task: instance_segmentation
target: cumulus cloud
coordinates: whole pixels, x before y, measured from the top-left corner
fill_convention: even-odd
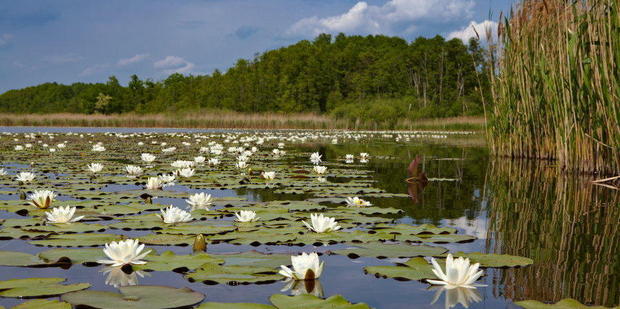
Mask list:
[[[8,33],[5,33],[0,35],[0,47],[4,46],[9,44],[9,42],[13,37],[14,36]]]
[[[490,20],[486,20],[479,23],[472,21],[469,24],[469,25],[459,30],[454,31],[449,33],[447,37],[449,39],[458,38],[465,42],[469,42],[469,39],[477,37],[476,32],[479,34],[480,40],[485,41],[487,38],[487,32],[489,32],[494,40],[497,36],[498,23]]]
[[[360,1],[343,14],[324,18],[312,17],[301,19],[288,29],[287,34],[291,35],[314,36],[321,33],[335,33],[342,32],[350,34],[397,34],[401,32],[410,32],[416,29],[416,24],[431,21],[452,20],[456,18],[471,18],[474,6],[473,0],[390,0],[381,6],[371,5],[364,1]]]
[[[163,59],[159,60],[154,63],[154,68],[162,70],[166,74],[180,73],[182,74],[190,72],[194,68],[194,64],[188,61],[183,58],[176,56],[168,56]]]
[[[120,59],[117,63],[118,66],[124,66],[139,62],[149,57],[149,54],[145,53],[146,54],[136,54],[135,56],[128,58],[124,58]]]

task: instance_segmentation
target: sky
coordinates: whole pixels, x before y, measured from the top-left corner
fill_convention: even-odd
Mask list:
[[[186,74],[209,74],[216,69],[224,71],[240,58],[251,58],[257,53],[292,44],[303,39],[312,39],[319,33],[376,34],[398,36],[411,40],[419,36],[431,37],[438,34],[450,38],[467,39],[475,34],[472,28],[494,27],[501,11],[508,12],[514,0],[221,0],[107,0],[103,1],[77,0],[5,0],[0,2],[0,92],[50,82],[69,83],[78,82],[104,82],[113,74],[124,84],[133,73],[144,79],[160,80],[175,72]]]

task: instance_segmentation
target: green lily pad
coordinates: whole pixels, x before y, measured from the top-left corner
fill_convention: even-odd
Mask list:
[[[275,309],[276,307],[269,305],[264,304],[248,303],[224,303],[210,302],[206,302],[195,308],[198,309]]]
[[[175,288],[163,286],[157,286],[140,285],[136,286],[127,286],[119,288],[120,293],[89,290],[63,294],[60,299],[75,306],[88,306],[96,308],[109,309],[121,308],[136,309],[152,309],[175,308],[189,306],[199,303],[204,299],[204,295],[187,288]]]
[[[472,263],[480,263],[484,267],[492,267],[496,268],[503,267],[521,267],[533,264],[533,260],[529,258],[517,256],[500,254],[488,254],[475,252],[469,253],[458,252],[453,254],[453,256],[458,257],[462,257],[469,258]]]
[[[322,299],[313,295],[306,294],[294,296],[288,296],[280,294],[270,296],[270,300],[275,307],[279,309],[370,309],[370,307],[363,303],[353,304],[340,295],[335,295],[326,299]]]
[[[112,241],[116,241],[120,240],[124,237],[120,235],[110,234],[103,234],[88,233],[84,234],[69,234],[53,235],[48,237],[47,239],[30,241],[31,244],[41,246],[57,246],[76,247],[93,246],[102,245],[108,243]]]
[[[7,251],[0,251],[0,265],[5,266],[28,266],[35,265],[44,264],[44,262],[40,260],[37,256],[26,253],[21,252]]]
[[[59,248],[57,249],[52,249],[41,252],[38,255],[41,259],[49,263],[53,263],[60,260],[62,258],[69,258],[72,263],[77,264],[79,263],[94,262],[101,259],[105,259],[106,257],[102,249],[100,248],[83,248],[77,249]]]
[[[17,305],[12,308],[15,309],[37,309],[41,308],[52,309],[71,309],[71,305],[69,303],[63,302],[57,300],[39,299],[31,300],[22,303]]]
[[[263,283],[274,282],[282,279],[282,275],[278,274],[276,268],[251,266],[240,266],[236,265],[230,266],[214,264],[204,264],[194,272],[186,274],[188,278],[194,281],[199,281],[208,284],[228,284],[232,285],[254,283]]]
[[[367,244],[345,249],[332,251],[333,253],[341,255],[346,255],[353,259],[361,256],[367,257],[388,258],[399,258],[423,256],[438,256],[448,251],[446,248],[422,245],[394,244],[370,243]]]
[[[193,270],[207,263],[212,263],[219,264],[224,263],[224,260],[216,258],[215,256],[204,253],[198,253],[191,255],[177,255],[171,251],[166,251],[159,255],[152,254],[145,257],[147,264],[135,265],[132,267],[137,270],[171,271],[176,269],[183,268],[189,270]]]
[[[68,284],[66,285],[60,283],[66,280],[63,278],[28,278],[26,279],[16,279],[4,281],[0,281],[0,296],[5,297],[33,297],[52,296],[66,293],[85,289],[91,286],[89,283]]]
[[[423,258],[418,257],[410,259],[400,266],[368,266],[363,269],[368,273],[374,274],[378,276],[393,278],[399,280],[412,280],[433,279],[437,279],[436,275],[432,271],[432,266]]]
[[[140,242],[145,244],[154,245],[192,245],[196,236],[188,235],[161,234],[151,234],[140,237]]]

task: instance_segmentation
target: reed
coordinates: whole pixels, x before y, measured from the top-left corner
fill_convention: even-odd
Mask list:
[[[0,126],[33,126],[90,127],[162,127],[185,128],[220,128],[243,129],[338,129],[383,130],[388,129],[415,130],[419,129],[434,130],[453,130],[482,131],[484,124],[484,119],[480,117],[461,117],[421,120],[417,121],[405,119],[398,121],[396,125],[389,127],[385,124],[369,121],[338,119],[331,116],[308,113],[290,114],[264,113],[249,114],[223,111],[198,111],[191,113],[169,114],[115,114],[111,115],[63,113],[51,114],[0,114]]]
[[[620,5],[617,0],[590,0],[576,1],[554,0],[522,0],[513,13],[500,24],[496,53],[491,57],[493,66],[492,87],[493,103],[489,112],[488,136],[492,150],[495,154],[514,157],[556,160],[562,168],[570,171],[619,175],[620,171],[620,55]]]

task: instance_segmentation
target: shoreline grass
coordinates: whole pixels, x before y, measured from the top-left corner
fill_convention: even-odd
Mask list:
[[[14,114],[0,113],[0,126],[44,126],[67,127],[98,127],[179,128],[215,128],[238,129],[329,129],[372,130],[416,130],[483,131],[485,121],[483,117],[457,117],[433,119],[411,120],[399,120],[395,127],[389,128],[380,124],[360,121],[350,121],[329,116],[309,113],[289,114],[266,113],[256,114],[248,114],[232,112],[210,112],[201,112],[177,114],[115,114],[111,115],[93,114],[60,113],[52,114]]]

